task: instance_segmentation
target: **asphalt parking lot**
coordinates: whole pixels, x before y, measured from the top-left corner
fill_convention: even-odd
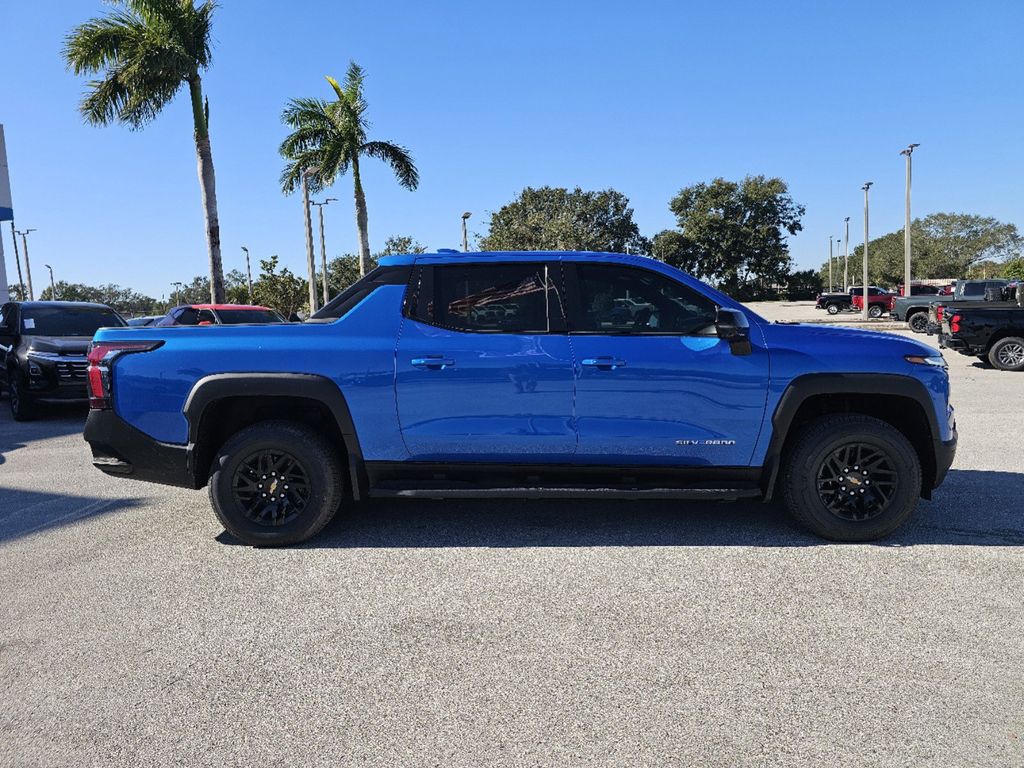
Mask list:
[[[826,544],[793,529],[783,511],[758,503],[683,505],[671,502],[372,502],[341,514],[313,543],[289,549],[261,550],[237,545],[218,527],[204,493],[110,479],[93,469],[80,434],[84,412],[72,409],[29,424],[15,424],[0,402],[0,764],[7,766],[336,765],[420,766],[547,765],[881,766],[1024,765],[1024,455],[1021,425],[1024,376],[985,368],[971,359],[948,352],[961,438],[956,465],[932,502],[922,502],[912,524],[885,542],[867,545]]]

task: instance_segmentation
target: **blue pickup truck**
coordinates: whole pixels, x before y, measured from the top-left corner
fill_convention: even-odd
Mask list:
[[[957,437],[945,362],[934,349],[909,339],[867,331],[768,322],[732,299],[666,264],[638,256],[572,252],[438,253],[391,257],[302,324],[110,329],[98,331],[89,354],[90,412],[85,431],[97,467],[107,473],[191,488],[208,486],[212,506],[224,527],[241,541],[257,545],[293,544],[317,534],[342,506],[367,498],[548,498],[695,499],[782,498],[800,525],[827,539],[854,541],[884,537],[908,519],[919,497],[929,498],[953,462]]]

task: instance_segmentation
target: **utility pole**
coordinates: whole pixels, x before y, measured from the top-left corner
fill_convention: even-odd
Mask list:
[[[34,229],[28,229],[23,231],[18,231],[17,234],[21,235],[22,241],[22,250],[24,251],[25,269],[25,274],[27,286],[28,301],[34,301],[34,294],[32,282],[29,253],[27,242],[27,235],[38,230]]]
[[[56,302],[57,297],[52,267],[48,263],[43,265],[48,269],[50,277],[51,287],[51,300]]]
[[[468,219],[472,216],[472,212],[464,212],[461,217],[462,237],[462,246],[464,252],[468,252],[468,238],[467,225]]]
[[[316,168],[303,170],[302,179],[302,186],[306,241],[309,299],[309,314],[312,315],[317,309],[317,298],[315,268],[315,260],[313,247],[312,230],[308,177],[316,172]]]
[[[249,249],[245,246],[241,246],[241,248],[245,253],[247,272],[248,296],[248,300],[251,305],[254,302],[251,272],[250,258]]]
[[[862,320],[868,320],[868,287],[869,271],[868,267],[869,219],[869,190],[873,183],[869,181],[862,186],[864,193],[864,242],[863,265],[863,280],[862,287],[863,295]]]
[[[338,202],[336,198],[327,198],[319,203],[313,201],[311,204],[318,207],[319,217],[320,239],[322,270],[321,280],[322,284],[322,295],[324,306],[329,300],[327,273],[327,265],[325,239],[323,207],[333,202]]]
[[[843,292],[847,292],[849,288],[848,267],[849,245],[849,223],[850,217],[845,217],[844,222],[845,226],[844,245],[844,281]]]
[[[833,238],[834,237],[830,236],[829,265],[829,293],[833,292],[834,288],[833,273]]]
[[[18,280],[18,292],[19,300],[25,300],[27,297],[22,272],[18,246],[16,229],[13,219],[10,224],[15,256]]]
[[[912,157],[913,150],[920,145],[913,143],[899,153],[906,157],[905,217],[904,270],[904,296],[911,296],[911,195]]]

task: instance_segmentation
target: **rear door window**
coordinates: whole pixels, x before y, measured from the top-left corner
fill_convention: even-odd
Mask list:
[[[540,262],[428,266],[422,269],[414,316],[422,322],[457,331],[491,333],[530,334],[555,332],[565,329],[557,278],[559,265]]]

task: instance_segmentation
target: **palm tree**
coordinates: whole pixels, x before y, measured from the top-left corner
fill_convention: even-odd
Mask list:
[[[291,100],[282,115],[283,122],[293,131],[281,144],[280,153],[289,162],[280,177],[284,194],[290,194],[300,187],[305,174],[311,192],[316,193],[332,185],[337,177],[351,170],[353,179],[356,219],[360,245],[359,252],[360,275],[365,274],[370,255],[368,234],[366,201],[360,174],[360,159],[366,155],[389,163],[400,185],[413,191],[419,185],[418,171],[407,149],[392,142],[366,140],[369,123],[366,117],[367,104],[363,97],[364,70],[353,61],[349,66],[343,86],[330,76],[326,77],[337,97],[333,102],[312,98]]]
[[[225,301],[214,171],[209,133],[209,105],[203,98],[201,75],[211,62],[211,21],[216,4],[214,0],[205,0],[197,5],[191,0],[113,0],[118,7],[105,17],[93,19],[75,28],[65,39],[63,55],[69,68],[77,75],[101,73],[101,79],[90,81],[79,108],[87,123],[105,125],[117,121],[137,130],[154,119],[186,83],[191,98],[200,185],[205,217],[210,266],[210,299],[216,303]]]

